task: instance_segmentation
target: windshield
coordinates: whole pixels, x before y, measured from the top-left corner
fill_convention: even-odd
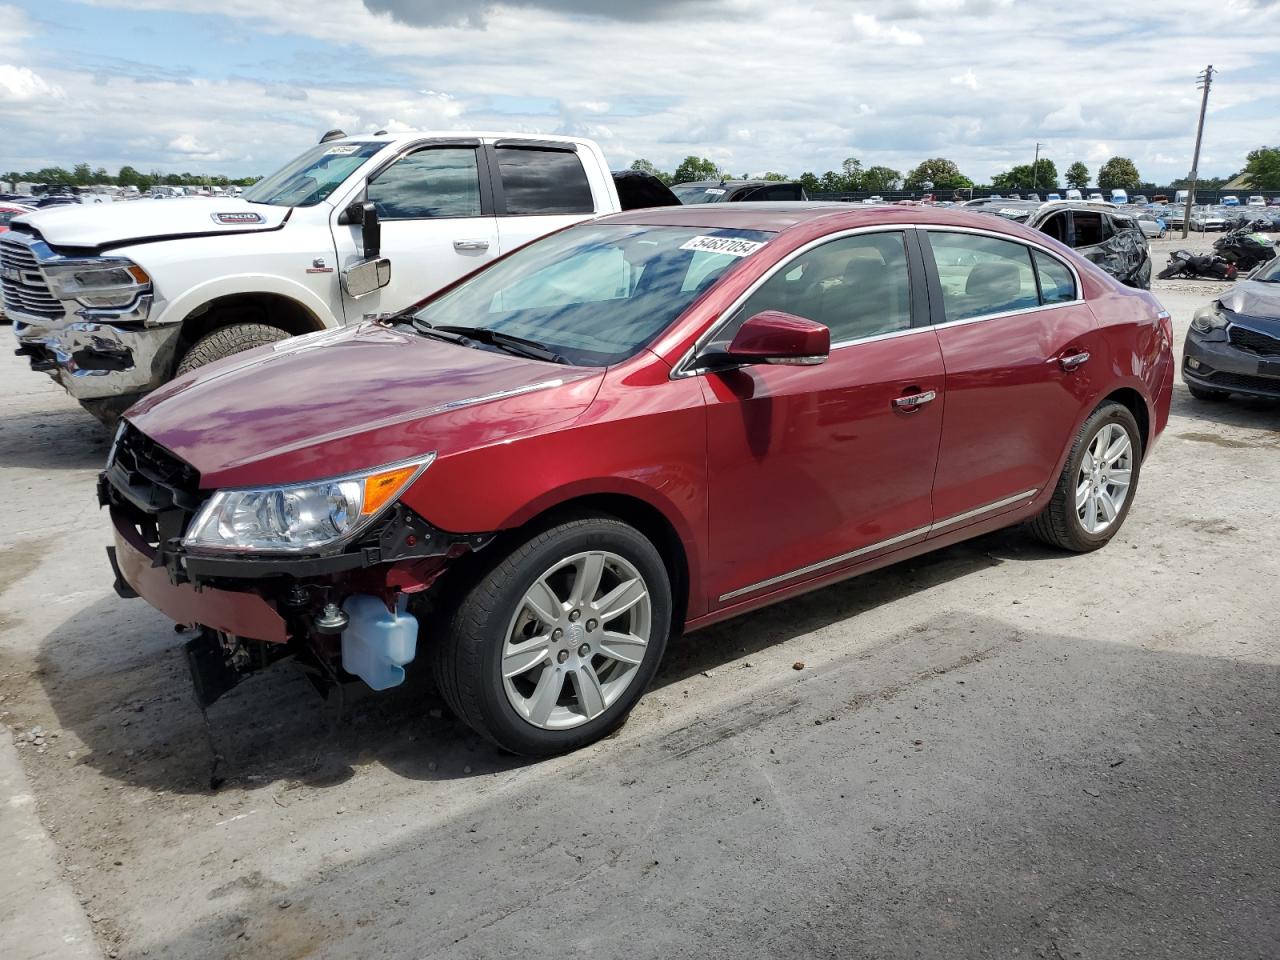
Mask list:
[[[386,146],[383,141],[358,142],[341,142],[320,144],[293,160],[283,168],[243,191],[242,198],[250,202],[281,206],[312,206],[326,199],[349,175],[369,158]]]
[[[719,202],[723,201],[728,191],[717,184],[709,184],[705,182],[693,183],[676,184],[671,187],[672,192],[676,195],[682,204],[690,204]]]
[[[535,242],[496,263],[420,310],[415,317],[436,327],[475,327],[537,342],[576,365],[603,366],[626,359],[648,344],[733,265],[758,250],[774,233],[750,230],[615,224],[587,224],[557,233]]]
[[[1266,282],[1280,283],[1280,257],[1276,257],[1264,264],[1254,273],[1250,279]]]

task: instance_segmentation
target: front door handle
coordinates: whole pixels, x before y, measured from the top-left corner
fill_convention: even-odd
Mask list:
[[[1085,351],[1067,354],[1059,357],[1059,363],[1063,370],[1067,372],[1072,372],[1076,370],[1089,360],[1091,355]]]
[[[487,250],[490,245],[490,241],[486,239],[458,239],[453,241],[453,246],[455,250],[462,251],[470,251],[474,250],[479,251]]]
[[[920,392],[905,394],[894,399],[892,404],[905,412],[913,412],[936,399],[938,393],[932,389]]]

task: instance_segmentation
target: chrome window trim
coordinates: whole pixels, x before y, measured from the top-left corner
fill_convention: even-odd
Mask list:
[[[928,536],[935,532],[1033,499],[1040,489],[1033,488],[950,517],[865,546],[734,590],[719,597],[721,603],[843,563],[861,556],[897,545],[920,536]]]
[[[1074,265],[1046,246],[1032,240],[974,227],[936,224],[909,224],[895,223],[853,228],[826,235],[797,248],[788,258],[760,277],[725,309],[717,319],[694,343],[673,367],[668,378],[672,380],[704,375],[712,371],[688,368],[688,364],[725,325],[749,298],[779,271],[793,263],[796,258],[825,243],[860,234],[914,230],[942,233],[967,233],[1023,245],[1044,254],[1066,267],[1074,281],[1075,297],[1071,300],[991,314],[986,314],[864,337],[834,342],[830,348],[832,352],[853,345],[890,339],[940,329],[1015,316],[1084,303],[1080,274]],[[923,252],[925,256],[932,256],[932,248]]]

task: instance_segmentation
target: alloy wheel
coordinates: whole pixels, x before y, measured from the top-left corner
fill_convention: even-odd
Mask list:
[[[646,583],[634,564],[614,552],[598,550],[575,554],[560,561],[537,577],[523,596],[509,624],[504,641],[501,662],[503,685],[509,703],[524,720],[544,730],[565,730],[587,723],[604,713],[634,681],[652,636],[652,602]]]
[[[1107,423],[1102,426],[1085,451],[1077,477],[1075,501],[1077,516],[1084,530],[1090,535],[1098,535],[1110,528],[1122,511],[1129,496],[1133,464],[1133,446],[1127,431],[1119,423]]]

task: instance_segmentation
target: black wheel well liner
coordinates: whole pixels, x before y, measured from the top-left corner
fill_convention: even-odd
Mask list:
[[[278,328],[292,335],[299,335],[325,329],[325,324],[318,316],[303,304],[285,295],[265,292],[254,292],[225,295],[211,300],[190,312],[183,320],[179,344],[173,361],[175,368],[193,344],[208,333],[235,322],[258,323]]]
[[[1129,387],[1124,387],[1114,391],[1100,401],[1099,406],[1108,402],[1116,402],[1129,409],[1136,419],[1141,436],[1143,456],[1150,447],[1151,437],[1150,433],[1151,425],[1150,411],[1144,398],[1137,390]]]

